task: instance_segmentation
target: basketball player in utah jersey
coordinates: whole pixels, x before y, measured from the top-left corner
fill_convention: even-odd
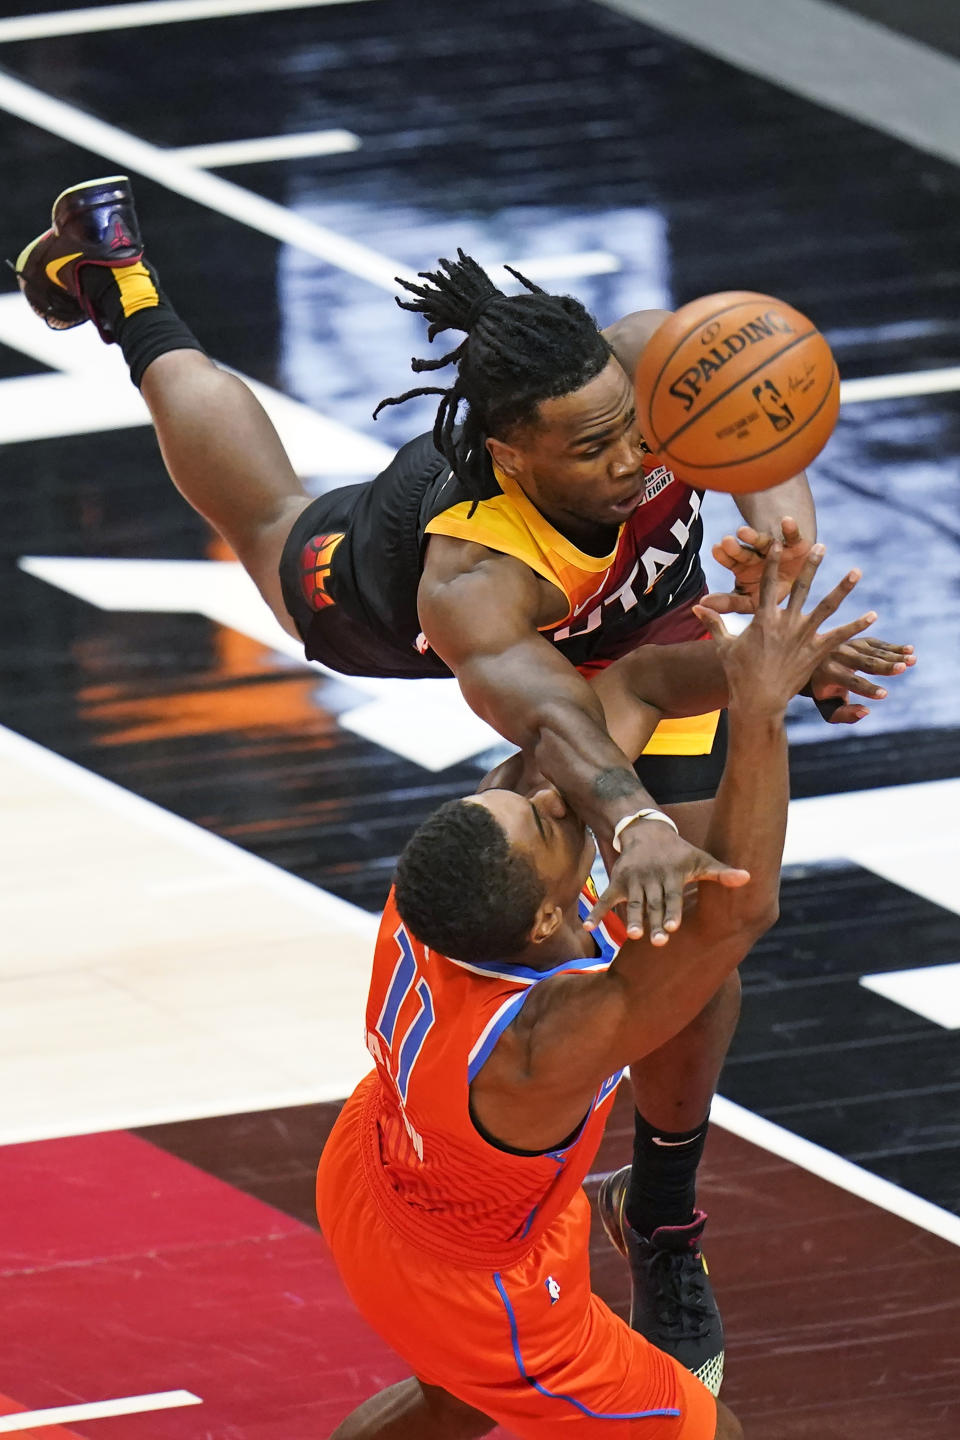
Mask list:
[[[66,328],[92,319],[105,340],[118,342],[152,415],[169,472],[186,498],[228,540],[284,628],[303,639],[306,655],[348,675],[455,676],[469,705],[530,756],[614,857],[609,887],[592,909],[591,925],[624,900],[628,935],[663,945],[680,924],[682,888],[691,880],[729,884],[729,868],[702,848],[724,753],[725,718],[718,709],[663,723],[636,768],[610,736],[592,677],[635,648],[705,637],[694,607],[702,595],[700,495],[648,453],[637,423],[631,379],[635,363],[663,312],[638,312],[601,332],[578,300],[537,290],[505,296],[469,256],[445,262],[401,303],[427,319],[430,337],[451,329],[465,336],[449,355],[413,366],[428,371],[455,363],[456,379],[441,395],[435,431],[410,442],[377,479],[309,499],[266,416],[245,384],[213,364],[163,295],[143,250],[128,180],[112,177],[71,187],[54,204],[52,228],[25,248],[15,267],[27,299],[51,326]],[[612,1196],[636,1282],[650,1288],[643,1250],[664,1227],[692,1226],[695,1178],[717,1076],[738,1016],[739,988],[732,972],[684,1030],[640,1066],[646,1109],[637,1113],[634,1163]],[[737,595],[714,598],[715,608],[752,607],[771,534],[781,532],[780,590],[798,573],[815,534],[809,490],[803,477],[764,494],[739,497],[750,526],[715,552],[736,578]],[[867,646],[825,662],[814,685],[878,697],[883,693],[855,667],[886,675],[905,668],[905,651]],[[711,1309],[702,1343],[714,1354],[723,1349],[719,1316]],[[661,1294],[661,1310],[682,1313],[683,1284]],[[843,693],[834,719],[852,721],[866,713]],[[650,1337],[668,1344],[673,1321]]]
[[[347,1288],[363,1316],[407,1362],[414,1376],[366,1402],[335,1430],[333,1440],[471,1440],[499,1424],[520,1439],[740,1440],[742,1432],[731,1412],[715,1399],[723,1361],[692,1371],[705,1288],[688,1287],[673,1359],[620,1320],[591,1292],[588,1254],[590,1213],[581,1183],[591,1166],[623,1067],[663,1046],[692,1019],[775,919],[788,796],[785,706],[825,655],[874,621],[871,613],[824,636],[816,631],[857,583],[854,571],[807,616],[801,609],[823,548],[815,546],[783,610],[776,606],[778,547],[771,547],[756,617],[738,638],[727,635],[719,614],[696,606],[717,646],[684,645],[687,665],[723,666],[731,739],[709,834],[710,848],[731,866],[732,886],[705,885],[666,953],[645,939],[628,940],[615,916],[591,932],[583,926],[594,902],[588,884],[594,844],[552,786],[528,797],[498,788],[442,807],[419,828],[402,854],[379,931],[366,1015],[367,1042],[376,1066],[348,1100],[327,1142],[317,1176],[318,1217]],[[679,1267],[689,1237],[671,1232],[654,1264]],[[690,702],[715,696],[724,676],[710,675],[705,687],[688,668]],[[645,692],[654,703],[670,703],[652,672]],[[641,651],[630,687],[644,694]]]

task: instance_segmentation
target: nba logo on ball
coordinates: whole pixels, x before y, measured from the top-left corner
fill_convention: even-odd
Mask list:
[[[748,493],[780,484],[802,471],[822,450],[834,428],[839,408],[839,376],[827,341],[806,317],[776,298],[750,292],[727,292],[702,298],[681,308],[655,332],[644,350],[636,374],[637,401],[643,432],[652,451],[693,487]]]
[[[552,1276],[548,1276],[544,1283],[550,1299],[551,1305],[556,1304],[560,1297],[560,1286]]]

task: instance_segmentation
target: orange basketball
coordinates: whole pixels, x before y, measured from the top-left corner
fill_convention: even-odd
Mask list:
[[[806,317],[779,299],[749,292],[726,292],[707,296],[683,306],[655,332],[642,354],[636,377],[638,408],[646,441],[690,485],[729,492],[751,492],[775,486],[803,470],[820,452],[833,431],[839,408],[839,378],[829,344]]]

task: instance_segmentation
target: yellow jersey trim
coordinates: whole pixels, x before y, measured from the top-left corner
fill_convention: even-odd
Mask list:
[[[566,598],[567,610],[564,617],[538,628],[549,631],[567,624],[602,589],[608,572],[616,559],[623,526],[618,529],[616,543],[608,555],[599,557],[582,552],[551,525],[510,478],[495,470],[502,493],[481,501],[475,507],[471,501],[459,502],[432,518],[425,527],[426,532],[466,540],[517,558],[554,586]]]
[[[663,719],[658,725],[642,753],[646,755],[661,755],[690,756],[708,754],[712,751],[721,712],[717,710],[701,716]]]

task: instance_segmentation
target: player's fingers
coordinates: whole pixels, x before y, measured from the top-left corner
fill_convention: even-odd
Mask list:
[[[799,574],[791,587],[787,607],[788,612],[794,612],[802,608],[826,548],[821,544],[815,544],[811,548]]]
[[[626,932],[629,939],[640,939],[644,933],[644,924],[645,902],[643,896],[628,899],[625,909]]]
[[[851,672],[843,683],[846,690],[863,697],[876,700],[881,700],[887,698],[888,692],[884,687],[878,686],[857,672]]]
[[[683,896],[683,886],[666,882],[664,889],[664,930],[671,934],[680,928],[682,920]]]
[[[734,536],[726,535],[714,549],[714,556],[729,569],[755,559],[755,553],[751,548],[743,546]]]
[[[646,888],[645,896],[647,928],[651,943],[656,946],[665,945],[670,939],[664,927],[665,909],[664,888],[659,882],[649,882]]]
[[[600,896],[584,922],[584,929],[593,930],[603,919],[610,910],[624,899],[624,892],[620,886],[609,884]]]
[[[870,611],[855,620],[816,637],[817,643],[823,651],[831,653],[837,649],[847,640],[866,629],[877,620],[877,613]]]
[[[739,888],[750,882],[750,872],[745,869],[725,866],[716,863],[711,867],[707,867],[695,877],[699,881],[713,881],[726,888]]]
[[[763,572],[760,583],[759,598],[757,608],[758,612],[770,612],[776,609],[777,603],[778,576],[780,559],[782,552],[782,547],[778,541],[772,541],[767,549]]]
[[[686,882],[715,881],[728,886],[736,886],[744,884],[749,880],[749,872],[732,867],[718,860],[708,852],[701,850],[696,853],[696,864],[694,869],[686,874]]]
[[[915,663],[915,657],[904,647],[896,647],[881,641],[875,641],[870,635],[852,639],[831,655],[831,661],[847,665],[854,669],[860,669],[867,673],[889,675],[902,673]]]
[[[870,713],[868,708],[860,705],[852,704],[845,704],[837,707],[829,716],[827,723],[848,725],[857,723]]]
[[[704,596],[702,603],[718,614],[738,613],[743,614],[752,614],[754,606],[751,596],[734,591],[713,593]]]
[[[829,687],[816,686],[818,698],[825,698],[834,687],[839,691],[846,692],[851,691],[856,694],[873,699],[882,699],[887,697],[887,690],[876,685],[862,674],[837,663],[828,663],[819,673],[826,676],[829,682]]]
[[[748,525],[741,525],[736,532],[736,537],[741,545],[761,556],[765,554],[773,538],[771,534],[759,531]]]
[[[789,547],[797,544],[801,539],[800,529],[794,517],[784,516],[781,522],[781,529],[784,545]]]
[[[692,611],[708,630],[715,641],[722,641],[730,636],[726,628],[721,615],[711,608],[704,604],[697,604],[692,607]]]
[[[908,667],[904,660],[865,653],[859,653],[854,660],[858,669],[870,674],[885,675],[894,675],[904,673]]]
[[[820,601],[807,618],[809,628],[815,631],[837,610],[842,602],[853,590],[861,577],[861,572],[857,568],[848,572],[828,594]]]
[[[898,645],[892,642],[888,642],[878,637],[866,637],[852,642],[851,647],[861,652],[866,653],[889,655],[903,660],[907,663],[914,655],[914,647],[910,645]]]

